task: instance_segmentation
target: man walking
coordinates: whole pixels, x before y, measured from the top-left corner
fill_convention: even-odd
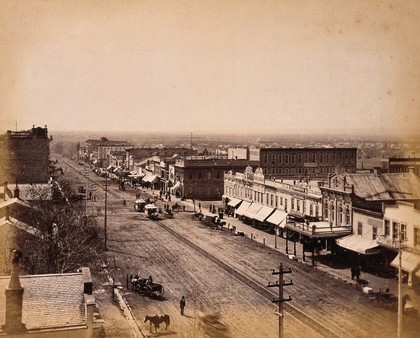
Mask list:
[[[184,315],[184,309],[186,304],[185,299],[185,298],[183,295],[180,301],[180,307],[181,315]]]

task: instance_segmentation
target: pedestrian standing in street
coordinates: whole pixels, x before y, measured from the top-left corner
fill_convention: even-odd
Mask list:
[[[180,301],[180,307],[181,315],[184,315],[184,309],[186,305],[185,297],[183,295]]]

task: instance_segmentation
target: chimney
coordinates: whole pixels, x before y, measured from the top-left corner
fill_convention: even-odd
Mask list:
[[[12,266],[12,270],[9,285],[5,290],[6,298],[6,310],[5,323],[3,326],[3,330],[5,330],[7,334],[18,334],[26,331],[26,326],[22,322],[22,312],[23,294],[24,290],[21,286],[19,276],[19,272],[20,260],[22,256],[22,252],[15,250],[13,252]]]
[[[10,220],[10,210],[9,206],[6,206],[5,211],[5,220],[8,221]]]
[[[381,168],[379,167],[374,167],[373,170],[374,174],[379,176],[381,173]]]
[[[4,201],[8,200],[7,199],[8,182],[4,182]]]

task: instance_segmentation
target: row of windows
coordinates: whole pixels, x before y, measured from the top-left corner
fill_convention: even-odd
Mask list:
[[[233,187],[226,187],[226,194],[232,196],[236,196],[244,198],[250,199],[258,203],[264,204],[271,207],[276,208],[282,207],[286,212],[288,209],[288,198],[280,196],[270,193],[265,193],[254,191],[248,188],[242,187],[234,189]],[[310,202],[290,197],[290,204],[291,210],[306,214],[306,209],[308,203],[309,205],[309,216],[319,217],[319,205],[314,202]]]
[[[324,218],[325,220],[329,220],[331,224],[344,225],[350,225],[351,223],[350,214],[350,210],[348,206],[345,206],[339,205],[336,211],[335,209],[335,205],[334,203],[330,203],[326,200],[324,203]]]
[[[388,237],[392,236],[393,241],[398,241],[399,239],[399,229],[401,224],[401,240],[406,240],[407,238],[406,229],[407,231],[407,226],[405,223],[401,223],[396,221],[392,221],[388,219],[384,219],[384,237]]]
[[[306,168],[300,167],[296,168],[292,167],[293,168],[273,168],[269,169],[265,168],[263,169],[264,175],[269,175],[296,174],[305,174],[328,173],[332,173],[334,172],[336,168],[334,167],[328,167],[310,168]],[[352,168],[345,168],[346,172],[352,172]]]
[[[330,164],[343,163],[341,162],[347,163],[355,160],[355,153],[351,153],[347,152],[343,153],[339,152],[340,153],[332,153],[334,154],[326,153],[327,154],[322,153],[318,154],[314,153],[296,154],[264,154],[264,164],[268,164],[269,162],[272,164],[290,164],[315,163],[323,163]]]
[[[209,171],[204,173],[202,172],[198,172],[197,174],[197,178],[200,179],[206,178],[209,179],[213,178],[212,177],[212,173],[213,172]],[[188,173],[188,177],[189,179],[193,179],[193,171],[189,171]],[[220,179],[221,177],[221,173],[220,171],[216,171],[216,179]]]

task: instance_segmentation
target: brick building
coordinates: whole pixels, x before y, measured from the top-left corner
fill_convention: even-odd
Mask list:
[[[46,183],[49,178],[49,158],[50,150],[49,146],[52,138],[48,136],[48,132],[47,127],[43,128],[33,126],[32,129],[25,131],[12,131],[8,130],[6,134],[0,136],[0,182],[37,183]]]
[[[327,178],[329,174],[336,172],[343,173],[355,173],[357,160],[357,148],[260,148],[260,166],[263,170],[264,175],[268,178],[277,178],[298,179],[304,177],[309,177],[315,179]]]
[[[388,162],[389,170],[390,173],[403,173],[412,172],[418,176],[420,176],[420,158],[398,158],[394,157],[396,158],[389,158]]]
[[[224,172],[231,170],[236,171],[244,171],[247,166],[258,167],[258,161],[251,161],[242,159],[234,160],[231,159],[199,156],[192,156],[177,160],[173,167],[174,169],[175,185],[179,185],[181,195],[191,198],[203,200],[215,200],[220,199],[224,193]]]

